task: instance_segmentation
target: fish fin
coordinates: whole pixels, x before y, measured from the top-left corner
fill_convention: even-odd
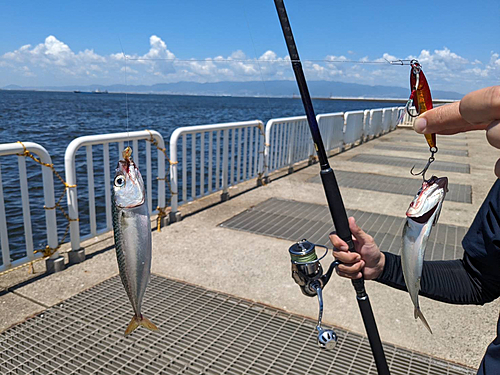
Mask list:
[[[150,320],[143,316],[139,317],[136,315],[134,315],[125,331],[124,336],[127,336],[133,332],[134,330],[140,326],[142,326],[150,330],[155,331],[159,331],[158,327],[150,321]]]
[[[414,315],[415,319],[420,318],[420,319],[424,325],[429,331],[431,334],[433,333],[429,325],[420,309],[417,307],[415,307],[414,311]]]
[[[159,331],[159,328],[153,323],[150,320],[143,316],[140,322],[138,323],[142,326],[152,331]]]

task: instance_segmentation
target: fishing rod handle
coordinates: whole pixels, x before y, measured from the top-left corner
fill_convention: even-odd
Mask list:
[[[328,169],[320,171],[320,176],[324,187],[325,193],[330,211],[334,224],[336,233],[348,246],[350,251],[355,251],[354,244],[352,240],[352,235],[349,226],[348,218],[337,181],[334,172],[330,167]]]

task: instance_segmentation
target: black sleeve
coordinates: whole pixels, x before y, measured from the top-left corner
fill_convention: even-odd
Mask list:
[[[492,301],[500,296],[500,283],[491,283],[491,280],[486,280],[478,269],[474,266],[473,260],[464,252],[464,258],[459,260],[441,261],[424,261],[422,274],[420,295],[436,300],[453,304],[483,304]],[[401,264],[401,257],[392,253],[384,252],[386,261],[383,273],[379,277],[376,281],[398,289],[407,291],[403,276]]]

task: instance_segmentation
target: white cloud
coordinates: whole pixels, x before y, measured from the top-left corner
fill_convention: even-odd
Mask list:
[[[244,81],[293,79],[289,56],[279,56],[271,49],[254,58],[248,57],[243,50],[235,50],[228,56],[215,55],[204,59],[178,59],[159,36],[153,34],[149,39],[149,51],[142,55],[132,53],[125,55],[121,52],[104,55],[100,55],[91,49],[75,52],[65,43],[51,34],[40,44],[33,46],[29,44],[0,56],[0,79],[4,82],[18,84],[36,76],[38,85],[61,84],[83,84],[96,83],[105,84],[124,83],[127,78],[137,84],[151,84],[165,82],[190,81],[203,82],[230,81]],[[432,51],[423,49],[417,56],[408,56],[403,59],[416,58],[421,62],[432,89],[449,90],[465,92],[496,83],[500,80],[500,54],[492,50],[489,62],[476,59],[471,61],[446,47]],[[399,59],[388,52],[377,58],[365,56],[356,60],[358,64],[352,62],[353,51],[348,51],[349,58],[343,55],[326,54],[323,61],[311,61],[303,60],[303,67],[308,80],[331,80],[376,85],[391,85],[406,87],[408,80],[408,67],[395,66],[385,63]]]

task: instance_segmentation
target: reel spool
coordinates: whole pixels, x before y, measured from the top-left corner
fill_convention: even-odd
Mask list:
[[[323,269],[320,262],[328,254],[328,248],[324,246],[314,244],[304,239],[290,246],[289,250],[292,266],[292,277],[299,286],[304,294],[311,297],[316,295],[316,291],[312,284],[323,276]],[[324,248],[326,252],[319,258],[317,257],[316,250],[316,246]]]

